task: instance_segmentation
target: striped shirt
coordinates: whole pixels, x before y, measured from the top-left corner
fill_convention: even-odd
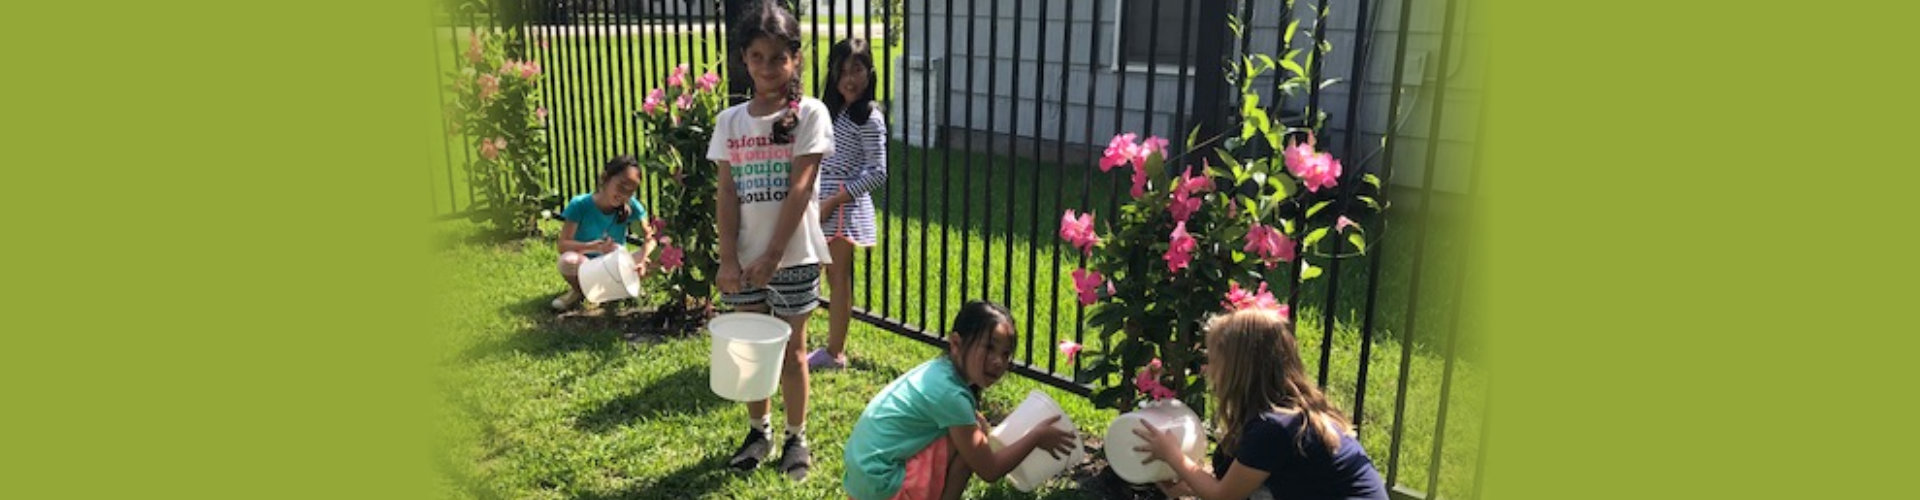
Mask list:
[[[817,198],[823,201],[844,191],[852,194],[852,201],[825,215],[821,226],[829,239],[845,238],[860,246],[876,245],[878,232],[875,209],[869,193],[882,187],[887,177],[886,157],[887,131],[882,112],[875,105],[870,111],[866,124],[859,124],[844,114],[836,115],[833,120],[835,145],[834,152],[823,159],[821,165],[820,187],[817,191]]]

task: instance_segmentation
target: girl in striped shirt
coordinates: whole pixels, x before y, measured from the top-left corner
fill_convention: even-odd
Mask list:
[[[834,149],[821,163],[820,188],[817,192],[822,214],[822,228],[828,239],[831,259],[826,271],[830,288],[830,330],[828,346],[811,352],[807,362],[814,369],[836,369],[846,367],[845,341],[850,323],[853,251],[855,247],[870,247],[877,244],[877,229],[874,205],[869,193],[881,187],[886,179],[887,132],[882,111],[874,104],[876,82],[872,52],[866,39],[852,38],[835,43],[830,52],[826,80],[821,87],[823,100],[832,117]]]

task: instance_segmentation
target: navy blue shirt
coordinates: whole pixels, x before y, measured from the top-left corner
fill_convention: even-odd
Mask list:
[[[1309,430],[1302,436],[1303,414],[1267,412],[1243,425],[1232,455],[1217,453],[1213,457],[1215,476],[1224,477],[1232,461],[1269,473],[1263,484],[1276,499],[1343,499],[1388,500],[1387,488],[1362,447],[1353,437],[1342,434],[1337,450],[1330,454],[1319,433]]]

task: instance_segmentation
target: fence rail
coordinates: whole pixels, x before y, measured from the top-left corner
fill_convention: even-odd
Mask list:
[[[1461,295],[1468,249],[1434,227],[1452,219],[1448,199],[1470,194],[1478,181],[1474,143],[1465,163],[1442,131],[1458,128],[1458,95],[1479,95],[1455,68],[1477,55],[1459,53],[1461,0],[1300,0],[1286,2],[1146,0],[902,0],[799,0],[807,57],[802,78],[809,94],[817,96],[830,42],[855,35],[872,40],[891,134],[890,179],[875,196],[882,215],[882,242],[856,258],[855,318],[874,327],[939,346],[950,314],[964,298],[986,298],[1008,305],[1030,334],[1015,356],[1015,373],[1076,394],[1090,393],[1077,359],[1070,363],[1053,348],[1061,339],[1087,343],[1086,311],[1074,301],[1062,270],[1086,265],[1079,253],[1064,255],[1050,224],[1065,208],[1115,214],[1125,195],[1124,180],[1091,169],[1091,159],[1113,133],[1128,130],[1174,138],[1238,130],[1238,94],[1227,87],[1228,65],[1244,55],[1333,43],[1337,50],[1310,63],[1311,82],[1303,107],[1282,106],[1279,99],[1261,99],[1270,113],[1303,125],[1328,112],[1324,142],[1356,170],[1377,173],[1389,186],[1393,217],[1368,234],[1375,245],[1365,256],[1332,259],[1324,279],[1288,286],[1287,300],[1300,315],[1302,343],[1318,322],[1317,356],[1307,356],[1322,386],[1351,394],[1352,421],[1364,434],[1390,424],[1385,453],[1370,447],[1398,498],[1477,497],[1480,447],[1469,438],[1474,455],[1444,452],[1460,429],[1479,436],[1483,416],[1449,418],[1449,411],[1479,411],[1482,405],[1449,403],[1461,394],[1483,393],[1484,375],[1461,360]],[[607,0],[599,2],[504,0],[488,12],[450,10],[434,44],[443,73],[463,48],[462,30],[507,27],[522,30],[522,55],[548,63],[543,102],[553,115],[550,183],[564,193],[589,192],[596,166],[610,156],[640,152],[646,131],[631,117],[643,98],[679,62],[701,67],[726,60],[726,25],[741,1]],[[455,135],[430,173],[436,214],[463,212],[460,168],[476,153]],[[1426,471],[1408,470],[1410,431],[1427,443]],[[1415,377],[1416,358],[1441,364],[1441,373]],[[1438,383],[1437,409],[1411,404]],[[640,196],[652,207],[660,180],[649,176]],[[1300,18],[1303,32],[1288,41],[1280,26]],[[1475,388],[1456,388],[1457,371],[1474,372]],[[1199,157],[1174,144],[1175,158],[1196,163]],[[1352,378],[1335,369],[1353,352]],[[725,78],[734,94],[744,94],[744,79]],[[1369,388],[1394,392],[1388,406]],[[1395,349],[1399,359],[1375,359],[1383,349]],[[1331,12],[1326,23],[1312,22],[1315,12]],[[719,63],[723,78],[742,71]]]

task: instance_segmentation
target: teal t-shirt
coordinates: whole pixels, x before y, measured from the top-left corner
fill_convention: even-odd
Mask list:
[[[577,225],[572,239],[579,242],[591,242],[610,237],[624,246],[628,230],[628,225],[636,221],[645,221],[648,216],[646,210],[636,199],[630,198],[628,202],[631,209],[631,215],[624,224],[617,220],[617,214],[602,213],[593,200],[593,195],[589,193],[576,196],[570,199],[562,211],[562,218]],[[598,252],[590,252],[587,256],[598,256]]]
[[[843,487],[855,500],[884,500],[896,494],[904,479],[906,461],[937,439],[948,435],[948,428],[976,424],[976,401],[956,368],[945,355],[917,366],[885,387],[871,400],[854,426],[845,447]]]

